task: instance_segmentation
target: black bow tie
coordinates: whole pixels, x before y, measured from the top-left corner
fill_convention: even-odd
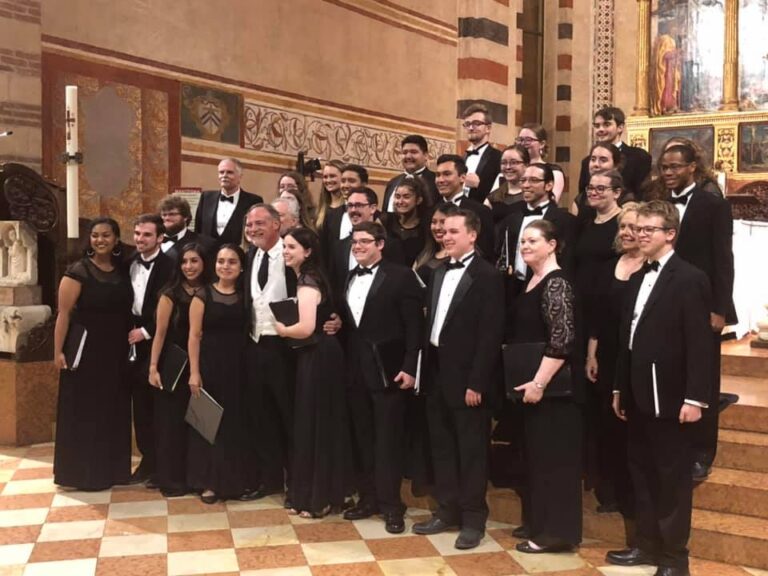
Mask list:
[[[466,152],[466,156],[467,158],[473,155],[477,155],[479,154],[479,150],[475,149],[476,150],[469,150],[469,148]]]
[[[647,274],[648,273],[652,271],[658,271],[660,266],[658,261],[654,261],[650,262],[646,262],[643,266],[643,272]]]
[[[369,268],[364,267],[359,265],[351,271],[351,275],[358,276],[362,276],[370,274],[373,274],[373,270],[377,267],[375,265]]]
[[[448,261],[446,265],[447,270],[459,269],[465,267],[464,263],[460,261],[456,261],[454,262]]]
[[[681,204],[686,207],[688,200],[689,202],[690,195],[690,191],[689,193],[676,197],[675,196],[671,196],[670,201],[672,204]]]
[[[228,196],[222,193],[219,197],[219,201],[222,202],[228,202],[234,204],[234,195],[232,196]]]
[[[178,242],[178,236],[176,235],[165,235],[163,242],[171,242],[175,243]]]
[[[549,205],[547,203],[532,209],[526,205],[523,212],[525,216],[532,216],[537,215],[542,216],[544,213],[544,209]]]
[[[150,270],[152,265],[155,261],[157,257],[153,258],[150,260],[144,260],[139,253],[136,257],[136,262],[142,265],[145,269]]]

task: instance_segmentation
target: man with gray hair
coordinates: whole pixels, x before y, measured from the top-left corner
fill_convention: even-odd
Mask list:
[[[290,196],[276,198],[271,204],[280,216],[280,237],[284,236],[292,228],[301,226],[300,217],[300,208],[297,200]]]

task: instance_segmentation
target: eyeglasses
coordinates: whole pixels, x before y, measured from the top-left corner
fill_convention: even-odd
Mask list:
[[[502,161],[500,165],[503,167],[511,167],[518,166],[526,163],[520,160],[510,160],[508,161]]]
[[[351,209],[359,209],[367,207],[372,205],[369,203],[348,203],[346,206],[348,210]]]
[[[478,120],[469,122],[471,121],[464,122],[462,123],[462,127],[466,129],[476,129],[482,126],[489,125],[490,123],[491,122],[477,121]]]
[[[639,226],[635,228],[635,232],[639,235],[651,235],[657,231],[666,231],[670,229],[666,227],[652,226],[645,226],[639,227]]]
[[[661,173],[668,172],[676,172],[682,169],[691,165],[691,163],[680,164],[674,163],[676,164],[663,164],[658,167]]]
[[[529,183],[534,184],[538,184],[546,181],[542,178],[532,177],[524,177],[519,179],[519,182],[522,184]]]
[[[599,194],[604,194],[608,191],[616,189],[611,186],[599,185],[597,186],[589,185],[585,188],[588,193],[592,192],[596,192]]]
[[[530,137],[520,137],[516,138],[515,142],[519,144],[529,144],[533,142],[539,142],[540,140],[541,139]]]
[[[359,245],[366,246],[371,244],[375,242],[376,240],[372,238],[361,238],[359,239],[352,239],[351,241],[351,245],[354,246]]]

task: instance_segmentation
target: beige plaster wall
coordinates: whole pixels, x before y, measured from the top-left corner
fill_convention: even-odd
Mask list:
[[[615,6],[614,21],[615,27],[614,96],[615,105],[623,109],[628,115],[632,113],[635,104],[636,84],[636,73],[637,53],[636,49],[637,35],[637,0],[615,0]]]

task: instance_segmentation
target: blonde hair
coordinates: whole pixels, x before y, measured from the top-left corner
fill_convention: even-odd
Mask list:
[[[616,234],[613,245],[614,251],[619,254],[623,253],[620,235],[620,225],[622,220],[628,213],[632,212],[637,213],[641,205],[640,203],[634,202],[628,202],[621,206],[621,210],[618,215],[617,222],[619,225],[619,229]]]

